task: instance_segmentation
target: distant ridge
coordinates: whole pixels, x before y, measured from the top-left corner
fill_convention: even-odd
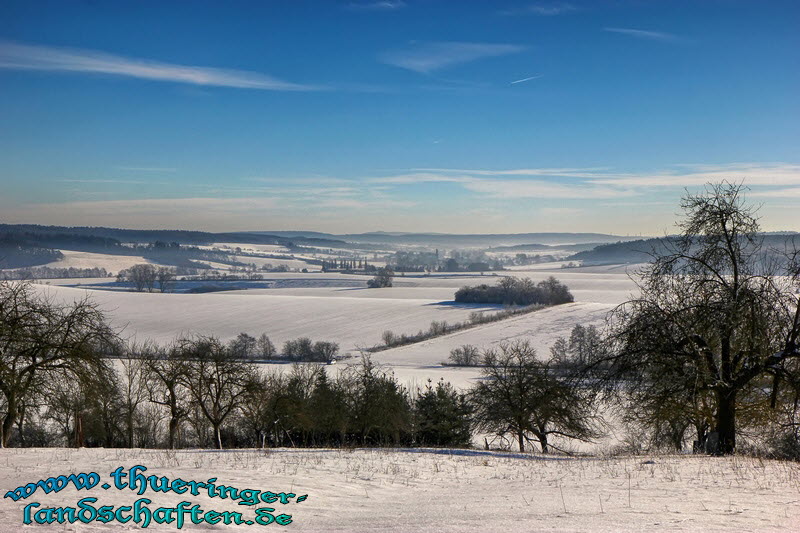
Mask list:
[[[652,259],[651,253],[661,254],[666,252],[670,241],[675,242],[677,236],[667,236],[667,237],[644,239],[622,242],[602,244],[592,249],[578,252],[566,258],[565,261],[581,261],[585,264],[619,264],[626,263],[630,264],[648,262]],[[783,249],[790,249],[800,244],[800,233],[788,231],[786,232],[764,232],[759,234],[763,237],[763,244],[766,248],[779,251]]]
[[[147,243],[158,241],[195,245],[205,245],[217,242],[289,245],[297,244],[334,247],[346,244],[340,240],[298,236],[290,238],[272,234],[245,232],[227,232],[219,233],[179,230],[148,230],[101,227],[84,227],[50,226],[31,224],[0,224],[0,235],[17,236],[23,235],[26,240],[50,240],[54,237],[67,235],[72,236],[112,239],[120,242]]]
[[[275,235],[290,238],[301,237],[330,239],[358,243],[405,245],[424,245],[448,247],[487,247],[529,245],[533,243],[541,245],[584,244],[598,244],[637,240],[642,237],[624,236],[596,233],[542,232],[536,233],[498,234],[475,234],[417,233],[387,232],[380,231],[352,234],[333,234],[309,231],[270,231],[252,233]]]

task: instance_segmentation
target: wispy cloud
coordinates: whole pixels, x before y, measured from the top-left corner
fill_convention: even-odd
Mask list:
[[[382,0],[380,1],[352,2],[346,5],[347,9],[358,11],[393,11],[401,9],[408,5],[402,0]]]
[[[156,182],[140,180],[112,179],[59,179],[58,182],[63,183],[99,184],[120,184],[127,185],[132,184],[136,185],[145,184],[164,184],[164,182]]]
[[[516,84],[527,82],[529,81],[538,79],[543,77],[543,75],[536,75],[534,76],[528,77],[510,82],[511,85]]]
[[[679,164],[667,169],[639,173],[627,172],[618,172],[607,167],[565,168],[476,169],[428,168],[411,168],[411,173],[384,179],[391,183],[412,182],[413,176],[422,176],[421,181],[447,181],[468,182],[477,177],[507,176],[524,177],[545,177],[578,179],[598,185],[634,188],[694,187],[724,180],[733,181],[744,181],[746,185],[763,187],[772,186],[800,186],[800,164],[781,163],[739,162],[724,164]]]
[[[115,216],[136,215],[141,216],[171,214],[175,215],[186,212],[195,211],[212,212],[221,214],[244,211],[255,212],[276,207],[278,203],[274,198],[220,198],[190,197],[188,198],[156,198],[144,199],[88,201],[45,204],[30,204],[31,209],[46,208],[59,211],[70,212],[81,212],[95,216]]]
[[[256,72],[209,67],[181,65],[127,57],[91,50],[31,45],[0,41],[0,69],[103,74],[196,85],[279,91],[305,91],[318,89],[316,87],[288,82]]]
[[[119,170],[132,171],[144,172],[165,173],[172,173],[177,172],[177,168],[165,167],[151,167],[129,166],[116,166],[115,168]]]
[[[404,185],[422,183],[451,182],[456,183],[463,183],[476,180],[476,178],[469,176],[456,176],[437,173],[415,172],[413,173],[404,174],[382,177],[370,178],[365,181],[373,183],[393,184],[397,185],[402,184]]]
[[[495,198],[509,199],[532,198],[597,199],[603,199],[635,196],[639,193],[632,190],[581,184],[562,184],[541,180],[522,179],[518,180],[496,180],[484,179],[465,183],[464,187],[471,191]]]
[[[317,205],[321,208],[332,208],[336,209],[343,208],[348,208],[357,209],[365,211],[369,211],[393,209],[400,209],[409,208],[417,205],[415,202],[407,201],[384,199],[367,199],[361,200],[350,198],[332,198],[319,201]]]
[[[445,68],[481,59],[506,55],[520,52],[524,50],[523,46],[508,44],[462,42],[435,42],[431,43],[413,43],[408,48],[386,52],[380,56],[381,62],[420,73],[429,73]]]
[[[628,28],[606,27],[604,31],[626,35],[641,39],[661,41],[669,41],[674,42],[681,41],[682,38],[674,34],[663,32]]]
[[[313,184],[318,185],[343,185],[352,184],[354,180],[322,175],[316,175],[297,177],[275,175],[273,176],[249,176],[243,179],[250,181],[269,183],[278,183],[282,185],[290,184],[307,185]]]
[[[501,11],[500,13],[504,15],[523,15],[554,16],[576,11],[577,9],[574,5],[563,2],[558,2],[554,3],[536,3],[516,8]]]
[[[714,165],[705,164],[675,165],[678,168],[649,173],[609,173],[604,176],[601,172],[592,178],[594,183],[633,187],[647,187],[651,188],[672,187],[688,187],[701,186],[711,182],[718,182],[723,180],[734,181],[741,181],[750,186],[800,186],[800,165],[787,163],[733,163]]]
[[[368,179],[367,182],[396,186],[408,186],[425,183],[453,183],[465,189],[488,197],[508,199],[523,198],[568,198],[573,199],[596,198],[613,198],[633,196],[639,194],[629,188],[620,188],[613,186],[601,186],[587,181],[581,182],[559,183],[542,179],[543,176],[564,176],[574,169],[522,169],[518,171],[453,171],[449,169],[428,169],[432,172],[416,172]],[[513,176],[513,178],[498,179],[494,176]],[[455,174],[450,172],[460,172]]]
[[[473,169],[431,168],[415,168],[410,170],[414,172],[426,172],[438,174],[462,174],[480,176],[544,176],[584,178],[588,177],[607,176],[603,172],[609,170],[608,167],[559,167],[557,168],[533,168],[511,169],[483,169],[479,170]]]
[[[785,198],[796,198],[800,199],[800,187],[793,187],[791,188],[782,188],[778,189],[757,191],[749,193],[749,196],[760,197]],[[790,206],[795,209],[799,206]]]

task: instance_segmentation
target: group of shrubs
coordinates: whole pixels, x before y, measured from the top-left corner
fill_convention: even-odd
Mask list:
[[[310,338],[304,337],[284,342],[283,350],[279,352],[266,334],[262,334],[258,339],[244,332],[229,342],[228,347],[235,358],[247,360],[303,362],[322,362],[329,363],[337,359],[339,352],[339,346],[336,342],[322,341],[313,342]]]
[[[104,268],[82,268],[68,267],[64,268],[58,267],[37,266],[6,271],[0,271],[0,279],[9,280],[57,279],[70,278],[102,278],[109,277],[112,275]]]
[[[495,286],[491,286],[484,284],[478,286],[464,287],[458,290],[455,295],[455,301],[461,303],[470,303],[516,305],[524,306],[536,304],[551,305],[573,302],[574,298],[567,287],[552,276],[546,280],[536,283],[528,278],[502,277]]]

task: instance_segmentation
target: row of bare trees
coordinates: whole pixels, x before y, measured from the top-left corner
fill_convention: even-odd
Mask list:
[[[125,281],[131,283],[137,292],[153,292],[154,288],[158,288],[160,292],[168,292],[173,289],[176,276],[174,269],[166,266],[157,267],[151,264],[136,264],[129,268],[121,271],[117,275],[118,281]]]
[[[323,365],[293,365],[284,372],[262,372],[259,365],[235,357],[227,346],[212,338],[195,338],[178,341],[167,347],[138,347],[138,358],[99,359],[90,372],[52,371],[35,390],[25,391],[4,435],[3,446],[81,446],[175,448],[190,446],[215,447],[393,445],[470,446],[471,420],[464,396],[444,382],[410,392],[389,373],[367,359],[342,369],[336,377],[329,377]]]

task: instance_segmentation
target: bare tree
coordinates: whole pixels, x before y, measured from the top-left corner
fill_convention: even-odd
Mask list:
[[[160,267],[156,273],[156,281],[158,282],[159,290],[163,293],[171,291],[174,286],[175,279],[175,275],[172,268],[166,267]]]
[[[118,275],[119,278],[124,279],[133,283],[136,291],[143,292],[143,291],[152,292],[156,281],[158,277],[158,271],[153,265],[147,264],[138,264],[122,271]]]
[[[598,425],[599,419],[593,406],[591,392],[578,381],[555,375],[550,363],[538,360],[534,349],[528,341],[522,341],[509,344],[503,344],[497,352],[488,351],[484,356],[483,379],[472,390],[470,395],[475,411],[476,425],[481,429],[503,436],[510,433],[516,438],[520,452],[525,451],[525,442],[532,440],[537,441],[546,454],[550,448],[560,449],[551,442],[551,437],[556,437],[586,441],[599,436]]]
[[[389,266],[382,268],[378,269],[377,273],[372,279],[367,282],[367,286],[370,288],[379,288],[392,287],[392,283],[394,276],[394,272]]]
[[[737,431],[737,412],[747,408],[754,393],[787,376],[787,360],[799,356],[800,310],[798,303],[798,270],[792,261],[776,260],[777,255],[765,249],[754,211],[744,204],[741,185],[725,183],[710,185],[703,194],[686,196],[681,203],[686,216],[681,223],[682,234],[677,238],[664,240],[664,249],[654,253],[652,262],[639,273],[640,296],[616,308],[611,321],[612,353],[595,364],[610,385],[616,384],[616,391],[634,399],[638,406],[663,406],[683,414],[710,409],[713,428],[719,439],[717,453],[729,454],[735,451]]]
[[[246,387],[254,373],[253,365],[236,358],[215,338],[207,337],[184,342],[184,350],[187,355],[189,371],[186,376],[186,386],[194,402],[211,425],[217,449],[222,449],[221,427],[232,413],[240,407],[247,389]]]
[[[125,425],[127,444],[129,448],[134,448],[134,441],[135,427],[140,405],[147,399],[147,368],[145,359],[130,357],[130,353],[128,357],[121,360],[122,368],[122,381],[121,385],[123,398]]]
[[[0,391],[6,400],[6,411],[1,427],[0,446],[7,446],[13,425],[20,415],[20,410],[43,374],[55,370],[66,370],[75,373],[86,367],[98,367],[101,362],[101,351],[114,348],[117,337],[107,324],[100,309],[87,298],[70,304],[60,304],[49,298],[37,295],[29,283],[0,282]]]
[[[233,356],[242,359],[248,359],[253,358],[256,354],[258,343],[257,339],[246,333],[242,332],[235,338],[230,341],[228,345],[228,348]]]
[[[277,353],[276,348],[272,342],[266,334],[267,333],[263,333],[257,340],[257,344],[258,354],[262,359],[267,360],[271,359],[275,357]]]
[[[189,413],[189,408],[186,401],[187,392],[185,386],[188,379],[189,367],[182,342],[178,341],[165,348],[149,347],[142,354],[145,363],[147,376],[146,383],[149,401],[157,405],[167,408],[169,412],[168,433],[167,447],[175,450],[177,434],[181,423]]]

